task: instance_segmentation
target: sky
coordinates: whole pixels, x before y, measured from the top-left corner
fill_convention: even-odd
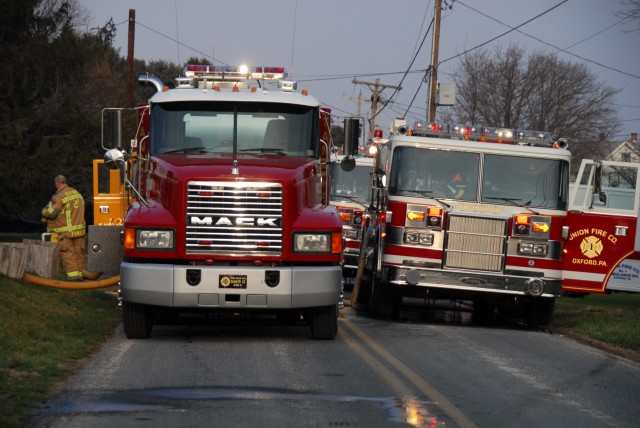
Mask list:
[[[127,53],[129,9],[134,9],[136,19],[134,57],[146,60],[165,60],[181,64],[191,57],[206,57],[218,64],[286,67],[290,80],[297,80],[299,89],[307,89],[323,106],[331,109],[335,122],[341,123],[344,117],[359,114],[370,117],[371,86],[378,78],[380,84],[389,85],[381,93],[382,98],[393,100],[379,115],[379,125],[386,133],[393,118],[406,117],[409,123],[426,119],[428,84],[424,82],[424,70],[431,64],[432,32],[429,28],[434,13],[434,0],[315,0],[240,0],[230,1],[184,0],[77,0],[91,14],[85,30],[103,26],[111,17],[118,28],[114,45],[124,57]],[[621,141],[640,129],[640,22],[623,21],[615,13],[626,8],[617,0],[443,0],[439,50],[438,80],[443,83],[452,82],[451,75],[458,64],[457,55],[479,46],[490,51],[516,43],[529,52],[540,51],[558,54],[559,58],[587,66],[601,85],[621,90],[612,100],[622,126],[614,137]]]

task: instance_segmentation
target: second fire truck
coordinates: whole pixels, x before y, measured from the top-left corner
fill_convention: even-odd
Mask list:
[[[362,244],[354,294],[358,302],[368,303],[370,312],[377,315],[397,315],[403,297],[471,300],[476,311],[491,313],[497,311],[521,316],[530,324],[547,324],[553,316],[555,300],[562,292],[561,248],[568,203],[570,155],[563,141],[553,143],[549,133],[505,129],[459,126],[446,129],[437,124],[408,129],[405,122],[394,124],[395,135],[386,143],[379,145],[373,170],[373,200],[365,215]]]

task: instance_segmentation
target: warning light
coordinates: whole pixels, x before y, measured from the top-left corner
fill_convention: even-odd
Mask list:
[[[515,221],[514,234],[519,235],[528,235],[530,230],[530,217],[527,215],[517,215]]]

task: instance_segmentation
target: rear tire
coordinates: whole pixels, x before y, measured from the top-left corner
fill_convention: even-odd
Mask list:
[[[151,306],[123,301],[123,323],[125,333],[128,339],[145,339],[149,337],[151,333],[153,324],[153,310]]]
[[[311,334],[314,340],[334,340],[338,331],[337,314],[338,314],[336,305],[330,305],[332,306],[321,307],[310,310],[311,314]]]

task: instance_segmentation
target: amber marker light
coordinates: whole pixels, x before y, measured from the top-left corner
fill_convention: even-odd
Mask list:
[[[425,217],[425,213],[420,211],[409,211],[407,214],[407,218],[411,221],[424,221]]]
[[[342,232],[336,232],[331,234],[332,243],[331,252],[334,254],[339,254],[341,253],[343,249],[342,244]]]
[[[349,212],[345,212],[341,211],[340,213],[339,211],[339,216],[342,222],[350,223],[352,218],[351,213]]]
[[[548,224],[546,223],[542,223],[534,222],[532,225],[532,231],[537,232],[545,233],[549,231],[550,228]]]
[[[135,236],[136,230],[133,228],[125,228],[124,233],[124,248],[130,249],[134,249],[135,247]]]

